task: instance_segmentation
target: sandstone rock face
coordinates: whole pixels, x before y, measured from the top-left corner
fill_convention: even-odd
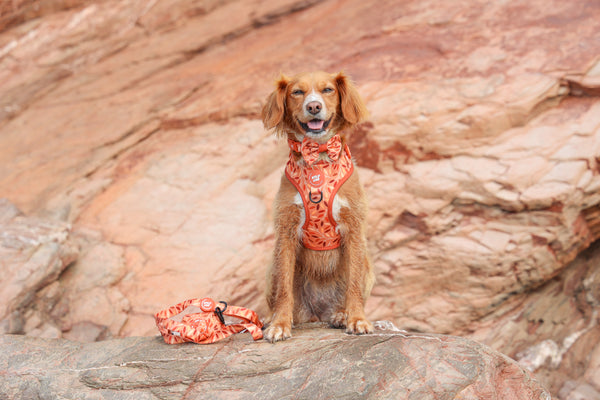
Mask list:
[[[0,199],[0,265],[2,273],[0,284],[0,333],[28,333],[38,336],[61,337],[62,332],[46,314],[47,309],[38,309],[34,306],[40,298],[56,298],[57,279],[66,267],[78,257],[78,248],[71,236],[71,226],[63,222],[26,217],[13,205],[4,199]],[[51,309],[55,304],[49,303]]]
[[[597,270],[600,263],[600,246],[597,241],[592,247],[584,252],[558,276],[533,293],[516,295],[500,306],[493,312],[470,326],[474,331],[470,337],[488,344],[494,348],[515,358],[519,363],[530,371],[534,371],[542,383],[553,393],[557,393],[560,399],[599,399],[600,395],[597,385],[600,380],[600,348],[598,341],[600,334],[598,315],[600,304],[600,275]],[[579,398],[577,393],[588,393]]]
[[[600,237],[600,83],[599,3],[593,0],[573,2],[464,0],[451,2],[419,1],[386,2],[286,0],[212,1],[48,1],[37,11],[27,0],[0,9],[0,194],[31,217],[71,223],[73,240],[81,247],[79,259],[53,283],[46,280],[21,292],[37,294],[18,307],[48,310],[52,335],[84,340],[155,333],[152,313],[188,298],[208,295],[266,313],[263,278],[273,244],[271,208],[288,150],[263,128],[258,113],[277,73],[317,69],[345,71],[354,77],[371,113],[370,119],[349,136],[370,203],[369,238],[378,280],[366,309],[372,319],[388,319],[409,330],[468,335],[488,343],[535,370],[561,400],[600,388],[596,275],[596,249],[576,257]],[[33,333],[42,320],[31,310],[20,331]]]
[[[6,199],[0,199],[0,249],[2,273],[0,284],[0,333],[18,333],[49,338],[63,337],[76,340],[91,341],[118,335],[126,320],[126,312],[131,308],[127,299],[114,285],[125,275],[122,248],[99,240],[96,232],[73,231],[71,224],[53,219],[26,216]]]
[[[85,3],[85,0],[13,0],[0,2],[0,31],[12,26],[59,11],[65,10],[79,6]]]
[[[549,400],[550,396],[528,373],[512,360],[484,346],[462,338],[437,335],[416,335],[380,330],[369,336],[350,336],[339,331],[312,326],[297,330],[294,339],[274,345],[264,341],[253,343],[249,335],[241,335],[212,345],[166,345],[160,337],[131,338],[84,344],[62,340],[48,340],[9,335],[0,337],[0,395],[4,398],[24,397],[37,398],[41,396],[63,398],[96,399],[99,394],[105,399],[164,399],[201,398],[220,399],[243,398],[249,399],[342,398],[426,400],[430,399]]]

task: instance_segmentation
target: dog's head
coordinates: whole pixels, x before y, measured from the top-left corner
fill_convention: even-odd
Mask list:
[[[287,135],[296,140],[302,140],[305,135],[319,142],[324,142],[340,131],[350,127],[367,117],[367,110],[355,87],[348,76],[342,73],[332,74],[321,72],[299,74],[291,78],[282,75],[276,82],[276,89],[270,94],[262,111],[262,118],[265,128],[274,130],[281,135]]]

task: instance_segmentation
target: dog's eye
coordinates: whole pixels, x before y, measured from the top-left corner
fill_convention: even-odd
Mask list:
[[[323,89],[322,92],[323,93],[330,93],[334,92],[334,89],[330,88],[331,87],[327,87]]]
[[[303,95],[304,93],[304,91],[300,89],[297,89],[293,91],[292,94],[293,95]]]

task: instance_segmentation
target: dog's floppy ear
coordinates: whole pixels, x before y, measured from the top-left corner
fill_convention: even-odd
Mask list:
[[[356,88],[348,76],[341,72],[336,75],[335,80],[339,93],[341,110],[345,120],[351,124],[357,123],[367,118],[368,112],[365,105]]]
[[[263,108],[261,115],[263,123],[266,129],[270,129],[275,128],[276,132],[279,133],[283,132],[283,127],[287,85],[288,87],[289,79],[282,74],[276,82],[276,88],[269,96],[266,103]]]

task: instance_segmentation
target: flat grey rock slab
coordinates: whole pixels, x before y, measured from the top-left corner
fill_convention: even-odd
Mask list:
[[[550,396],[530,374],[509,358],[479,343],[458,337],[378,330],[373,335],[355,336],[317,324],[310,324],[294,330],[292,339],[274,344],[263,341],[253,342],[248,334],[242,334],[212,345],[183,344],[167,346],[160,337],[134,337],[90,343],[82,343],[58,339],[45,339],[13,335],[0,335],[0,398],[137,399],[380,399],[441,400],[448,399],[549,400]]]

